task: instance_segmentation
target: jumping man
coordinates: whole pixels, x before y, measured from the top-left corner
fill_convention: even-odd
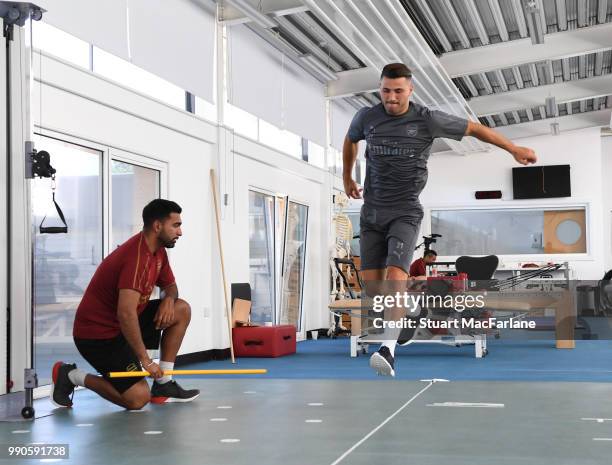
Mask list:
[[[526,165],[538,161],[532,149],[515,145],[502,135],[485,126],[460,117],[433,110],[410,101],[413,87],[411,70],[401,63],[393,63],[385,66],[381,74],[380,91],[382,103],[372,107],[359,110],[351,122],[343,147],[343,178],[345,191],[350,198],[361,198],[361,192],[351,175],[358,151],[358,142],[366,139],[366,175],[363,194],[364,202],[360,213],[361,257],[361,266],[365,283],[392,281],[399,286],[408,279],[410,266],[424,211],[418,198],[427,181],[427,163],[434,138],[440,137],[460,140],[465,136],[472,136],[508,151],[519,164]],[[394,376],[394,353],[397,339],[384,340],[379,350],[370,358],[370,366],[382,375]],[[394,320],[399,320],[404,316],[396,311],[390,316]]]

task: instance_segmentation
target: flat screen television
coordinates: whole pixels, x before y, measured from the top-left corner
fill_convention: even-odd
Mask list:
[[[547,166],[538,166],[513,168],[513,199],[534,199],[538,198],[571,197],[570,169],[570,165],[549,165]]]

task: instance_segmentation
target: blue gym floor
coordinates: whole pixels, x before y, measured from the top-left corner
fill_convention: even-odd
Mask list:
[[[554,340],[497,340],[489,338],[488,343],[489,355],[480,359],[474,358],[474,345],[458,347],[424,344],[396,348],[396,380],[413,380],[441,378],[457,381],[557,381],[612,382],[612,341],[604,340],[576,341],[576,349],[556,349]],[[296,379],[337,379],[370,380],[378,378],[368,366],[369,354],[353,358],[349,356],[349,338],[329,339],[325,338],[300,342],[295,355],[271,359],[259,359],[239,358],[235,366],[242,368],[268,368],[267,378]],[[195,368],[231,368],[232,364],[228,359],[189,366]],[[373,343],[370,347],[370,355],[379,345]]]
[[[298,343],[298,354],[274,359],[239,359],[234,366],[228,360],[196,364],[180,368],[268,368],[267,376],[184,377],[179,381],[186,387],[198,387],[203,393],[190,404],[149,405],[139,412],[129,412],[112,405],[86,390],[76,391],[73,409],[54,409],[47,398],[36,401],[36,421],[0,423],[1,444],[69,443],[71,458],[61,463],[85,465],[148,465],[162,463],[205,465],[368,465],[372,464],[467,465],[609,465],[612,454],[612,343],[608,341],[578,341],[575,350],[556,350],[552,340],[534,341],[490,340],[488,358],[475,359],[472,345],[459,348],[434,345],[414,345],[396,350],[397,378],[377,378],[369,369],[367,355],[350,359],[348,338],[311,340]],[[13,459],[0,463],[38,463],[42,461]],[[421,381],[441,377],[450,382]]]

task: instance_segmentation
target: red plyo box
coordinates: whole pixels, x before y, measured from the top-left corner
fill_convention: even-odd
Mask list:
[[[292,325],[279,325],[277,326],[239,327],[233,328],[232,336],[233,338],[234,352],[237,357],[276,357],[296,353],[296,328]]]

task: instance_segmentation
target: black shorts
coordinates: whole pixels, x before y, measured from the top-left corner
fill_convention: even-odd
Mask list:
[[[111,339],[74,339],[77,349],[83,357],[92,366],[104,377],[110,372],[121,371],[138,371],[142,369],[139,361],[126,339],[121,335]],[[156,330],[154,319],[161,301],[157,299],[149,301],[146,308],[139,316],[139,324],[144,344],[147,349],[154,350],[158,349],[161,337],[161,330]],[[123,393],[143,378],[137,377],[131,378],[106,378],[115,388],[119,393]]]
[[[384,269],[391,265],[402,269],[408,274],[418,237],[423,213],[421,209],[402,211],[378,209],[363,204],[360,214],[360,244],[361,270],[374,269]]]

